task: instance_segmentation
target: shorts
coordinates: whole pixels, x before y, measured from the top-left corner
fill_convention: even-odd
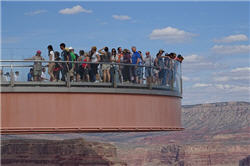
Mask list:
[[[102,70],[109,70],[110,69],[110,65],[108,64],[102,64]]]
[[[136,71],[135,77],[136,76],[140,79],[141,79],[143,75],[143,70],[142,72],[143,68],[142,67],[138,67],[135,69]]]
[[[40,77],[42,73],[42,70],[34,70],[34,76],[39,76]]]
[[[154,76],[155,74],[157,76],[159,72],[159,70],[157,69],[153,69]]]
[[[136,77],[136,67],[135,66],[131,66],[131,73],[133,77]]]
[[[71,68],[69,71],[70,76],[73,77],[74,75],[74,68]]]
[[[149,77],[152,76],[151,68],[147,67],[145,69],[145,77]]]

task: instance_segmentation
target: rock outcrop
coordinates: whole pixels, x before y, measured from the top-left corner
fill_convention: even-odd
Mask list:
[[[8,166],[17,166],[21,165],[30,166],[40,166],[44,165],[49,166],[71,166],[80,165],[85,166],[89,165],[94,166],[109,166],[113,165],[118,166],[125,166],[126,162],[122,162],[117,158],[116,147],[113,145],[105,143],[89,142],[82,139],[66,140],[41,140],[37,139],[32,140],[26,139],[13,139],[11,140],[2,140],[1,145],[1,164]]]

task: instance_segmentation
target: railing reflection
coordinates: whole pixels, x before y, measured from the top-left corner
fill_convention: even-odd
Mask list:
[[[0,67],[2,68],[1,73],[1,86],[17,86],[21,83],[25,84],[26,82],[30,85],[41,85],[45,82],[49,85],[63,85],[69,87],[72,85],[82,86],[80,85],[101,85],[116,88],[120,86],[127,86],[139,88],[143,88],[152,89],[156,88],[158,89],[176,91],[182,94],[182,82],[181,63],[175,60],[171,60],[171,63],[162,67],[157,66],[139,65],[120,63],[116,63],[114,62],[110,63],[98,62],[98,63],[79,61],[75,61],[71,62],[67,61],[49,61],[41,60],[43,61],[25,60],[0,60],[1,64]],[[30,67],[34,70],[34,65],[40,63],[42,68],[48,68],[49,64],[55,63],[58,68],[53,68],[53,73],[55,78],[53,81],[49,79],[41,79],[41,73],[37,73],[39,78],[33,80],[29,82],[24,78],[28,75]],[[36,73],[33,72],[30,76],[34,78]],[[19,70],[19,76],[15,71]],[[4,70],[10,72],[3,73]]]

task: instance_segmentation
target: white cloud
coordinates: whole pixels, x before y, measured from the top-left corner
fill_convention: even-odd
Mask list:
[[[92,13],[92,10],[88,10],[83,8],[82,6],[78,5],[76,6],[75,6],[71,8],[66,8],[59,11],[60,14],[75,14],[83,12],[86,13]]]
[[[46,10],[35,10],[37,11],[33,11],[29,12],[23,14],[26,15],[32,16],[40,14],[45,13],[48,11]]]
[[[196,72],[198,71],[200,72],[202,70],[208,70],[215,69],[222,66],[216,63],[211,62],[211,61],[203,56],[197,55],[198,54],[193,54],[191,55],[185,56],[184,59],[182,66],[183,70],[182,71],[187,74],[194,71]]]
[[[239,83],[243,84],[245,83],[249,83],[250,79],[250,67],[240,67],[238,68],[233,69],[230,71],[224,72],[220,72],[214,73],[215,75],[213,78],[214,81],[219,82],[225,82],[232,83],[229,81],[234,81],[239,84]],[[243,81],[245,80],[246,82]]]
[[[231,70],[231,72],[250,72],[250,67],[243,67],[239,68],[236,68]]]
[[[248,92],[250,91],[250,87],[248,86],[233,85],[231,84],[224,84],[212,83],[214,84],[208,83],[210,84],[206,83],[195,83],[197,84],[193,85],[193,88],[201,88],[202,90],[206,90],[204,89],[205,87],[208,91],[212,89],[214,90],[218,89],[216,90],[221,90],[229,92]],[[219,93],[221,92],[216,91]]]
[[[112,15],[113,18],[117,20],[123,20],[121,21],[125,20],[129,20],[132,18],[126,15]]]
[[[214,77],[214,80],[220,82],[237,81],[242,80],[250,80],[249,77],[250,76],[222,76],[220,77]]]
[[[185,81],[190,81],[190,78],[185,76],[182,76],[182,80]]]
[[[246,92],[244,91],[248,92],[250,89],[250,87],[244,86],[233,85],[225,84],[215,84],[214,87],[221,90],[225,90],[235,92],[243,92],[241,91]]]
[[[230,46],[226,45],[216,45],[212,47],[212,51],[218,54],[229,54],[227,55],[234,54],[239,54],[250,53],[250,45],[234,45]]]
[[[220,77],[215,77],[213,78],[215,82],[216,81],[221,82],[225,82],[230,80],[230,77],[226,76],[218,76]]]
[[[224,37],[220,39],[215,39],[214,42],[221,43],[228,43],[242,41],[248,41],[248,37],[246,35],[242,34],[237,34],[239,35],[232,35],[225,37]]]
[[[166,42],[167,43],[181,43],[189,40],[193,37],[197,35],[189,32],[186,32],[182,30],[180,30],[176,28],[170,27],[165,27],[167,28],[159,29],[154,29],[150,35],[149,36],[150,39],[153,40],[162,40]]]
[[[208,87],[212,86],[212,84],[198,83],[197,83],[192,87],[196,88],[203,87]]]
[[[202,57],[195,54],[191,54],[193,55],[185,56],[185,62],[192,63],[201,61],[203,58]]]

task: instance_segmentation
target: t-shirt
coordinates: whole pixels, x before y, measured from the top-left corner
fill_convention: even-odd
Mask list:
[[[15,74],[14,77],[14,81],[20,81],[19,78],[20,77]]]
[[[171,67],[172,60],[168,57],[167,56],[164,60],[165,64],[168,69]]]
[[[27,78],[27,81],[32,81],[32,74],[29,72],[27,76],[28,80]]]
[[[123,62],[126,63],[130,63],[131,57],[132,56],[128,53],[127,53],[123,55]]]
[[[65,50],[64,49],[61,53],[62,61],[66,61],[67,59],[67,51]]]
[[[97,52],[93,53],[93,55],[91,57],[91,62],[97,62],[98,61],[97,56],[98,54],[99,56],[98,52]],[[90,51],[90,53],[91,53],[91,52]]]
[[[42,63],[40,62],[34,62],[34,70],[42,70]],[[34,56],[33,55],[32,60],[44,60],[44,58],[40,56]]]
[[[109,52],[105,52],[105,53],[101,55],[102,62],[110,62],[111,53]]]
[[[55,59],[54,51],[50,51],[50,61],[54,61]]]
[[[72,62],[76,60],[76,55],[72,52],[70,52],[71,60]]]
[[[146,66],[150,66],[153,65],[153,61],[151,56],[147,57],[145,57],[144,61],[145,59],[145,64]]]
[[[111,58],[112,62],[117,62],[119,58],[119,57],[118,53],[116,56],[112,55]]]
[[[164,59],[161,57],[159,57],[158,60],[158,64],[162,69],[165,65],[164,64]]]
[[[119,63],[122,63],[123,61],[123,54],[122,53],[118,53],[117,55],[119,60],[120,59]]]
[[[140,59],[140,55],[137,51],[133,53],[132,58],[132,64],[136,64],[138,59],[139,57]]]
[[[70,52],[71,60],[72,62],[76,60],[76,57],[74,53],[72,52]],[[74,67],[74,63],[72,63],[72,67]]]
[[[84,68],[88,66],[88,64],[86,63],[82,63],[82,67]],[[85,58],[84,57],[83,62],[87,62],[87,58]]]
[[[41,74],[41,78],[45,80],[46,80],[46,76],[45,72],[42,72]]]

